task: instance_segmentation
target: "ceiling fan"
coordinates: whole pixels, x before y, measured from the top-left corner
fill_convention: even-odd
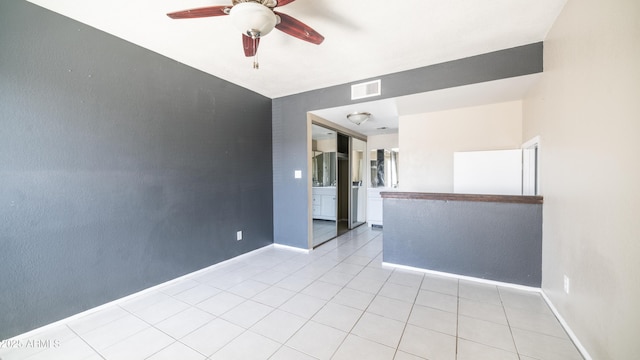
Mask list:
[[[242,33],[242,40],[245,56],[249,57],[254,56],[253,68],[257,69],[258,65],[256,57],[260,38],[266,35],[275,28],[299,39],[318,45],[323,42],[324,37],[310,27],[298,20],[288,15],[275,11],[276,7],[287,5],[296,0],[232,0],[232,5],[212,6],[173,12],[166,14],[173,19],[183,19],[222,16],[229,15],[236,26]]]

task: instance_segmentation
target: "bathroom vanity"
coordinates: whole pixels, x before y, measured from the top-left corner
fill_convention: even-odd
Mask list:
[[[327,220],[336,221],[336,211],[337,207],[336,202],[336,187],[326,186],[328,187],[312,187],[312,215],[313,219]]]

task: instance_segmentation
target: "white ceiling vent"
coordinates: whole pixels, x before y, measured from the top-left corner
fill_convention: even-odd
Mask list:
[[[375,80],[373,81],[357,84],[351,86],[351,100],[366,98],[381,95],[381,80]]]

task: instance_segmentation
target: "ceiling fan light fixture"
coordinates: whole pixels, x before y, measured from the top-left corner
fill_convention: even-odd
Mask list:
[[[371,117],[371,113],[367,112],[355,112],[347,115],[348,120],[356,125],[360,125],[365,122]]]
[[[235,26],[244,34],[253,38],[263,37],[273,30],[277,23],[277,18],[273,11],[266,6],[255,2],[242,2],[233,6],[229,13]]]

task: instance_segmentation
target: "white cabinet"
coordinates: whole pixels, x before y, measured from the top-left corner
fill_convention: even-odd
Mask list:
[[[321,210],[322,198],[320,195],[316,195],[314,190],[312,205],[313,214],[313,218],[317,218],[321,214]]]
[[[331,220],[336,220],[336,187],[314,187],[312,197],[312,205],[313,217],[314,219]]]
[[[321,207],[321,214],[326,217],[330,218],[335,221],[336,213],[336,196],[334,195],[324,195],[322,196]]]
[[[375,225],[379,226],[383,226],[383,200],[380,195],[380,191],[388,191],[391,189],[381,188],[368,188],[367,191],[367,222],[369,226]]]

